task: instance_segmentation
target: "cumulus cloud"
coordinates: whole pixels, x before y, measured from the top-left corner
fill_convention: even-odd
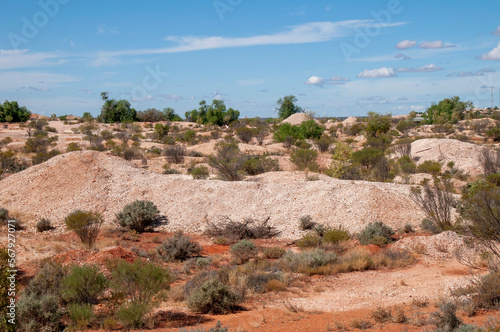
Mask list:
[[[397,76],[393,68],[381,67],[383,68],[379,68],[370,70],[365,70],[357,75],[360,78],[378,78],[393,77]]]
[[[333,76],[328,79],[325,79],[321,77],[313,75],[309,79],[304,82],[304,84],[313,86],[317,86],[322,87],[326,82],[326,84],[337,85],[341,85],[345,84],[345,82],[349,81],[349,78],[340,76]]]
[[[484,54],[481,56],[481,60],[500,61],[500,44],[499,42],[498,46],[489,52]]]
[[[317,76],[312,75],[309,79],[304,82],[306,85],[321,86],[323,86],[326,81],[324,78]]]
[[[457,45],[446,42],[446,43],[442,41],[438,40],[437,41],[423,42],[419,45],[420,48],[427,49],[435,49],[450,48],[457,47]]]
[[[397,49],[407,49],[415,46],[417,42],[416,41],[408,40],[404,40],[399,42],[398,42],[395,47]]]
[[[416,67],[406,68],[408,67],[397,68],[397,72],[403,73],[404,72],[417,72],[424,73],[433,72],[441,70],[443,70],[443,68],[435,65],[433,64],[428,64],[430,65],[425,65],[421,67]]]

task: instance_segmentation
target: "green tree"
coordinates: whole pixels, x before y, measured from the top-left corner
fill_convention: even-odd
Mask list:
[[[211,105],[207,105],[205,100],[200,101],[198,110],[193,110],[185,113],[186,119],[189,121],[194,121],[201,124],[226,125],[237,120],[240,114],[238,110],[235,110],[231,108],[227,109],[223,100],[214,99]]]
[[[182,121],[182,120],[179,115],[176,114],[174,109],[169,107],[163,109],[163,114],[164,112],[165,118],[169,121]]]
[[[108,92],[102,92],[101,96],[104,102],[104,104],[101,109],[101,113],[98,119],[101,122],[107,123],[126,122],[131,122],[136,120],[137,114],[136,109],[132,108],[130,102],[126,100],[122,100],[108,99]]]
[[[279,99],[277,102],[278,106],[279,107],[275,109],[278,111],[278,117],[281,119],[285,119],[292,115],[296,113],[299,113],[303,111],[302,108],[294,104],[297,102],[297,98],[293,95],[289,95]]]
[[[367,126],[365,130],[368,137],[377,137],[389,131],[392,125],[392,118],[391,114],[384,115],[374,112],[369,112],[367,120]]]
[[[25,122],[31,117],[31,112],[23,106],[20,107],[17,101],[10,102],[6,100],[0,107],[0,122]]]
[[[459,97],[455,96],[456,97],[448,98],[444,99],[437,104],[433,103],[426,111],[423,115],[427,123],[432,124],[457,123],[459,121],[464,119],[466,111],[473,108],[473,103],[470,101],[461,101]]]

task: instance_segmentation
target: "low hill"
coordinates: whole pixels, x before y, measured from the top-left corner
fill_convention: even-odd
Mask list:
[[[271,224],[277,227],[285,237],[296,238],[300,233],[297,226],[299,216],[310,215],[316,221],[330,225],[343,225],[352,231],[358,231],[370,222],[381,221],[395,228],[400,228],[407,223],[417,225],[424,215],[409,198],[409,186],[387,183],[376,183],[360,181],[344,181],[322,176],[316,181],[294,181],[286,182],[264,181],[260,182],[258,177],[239,182],[229,182],[214,180],[194,180],[185,175],[164,175],[137,168],[130,163],[109,153],[90,151],[78,151],[57,156],[44,163],[8,177],[1,181],[0,206],[23,215],[29,227],[42,217],[51,219],[54,225],[62,225],[64,217],[74,209],[93,210],[103,213],[107,222],[111,223],[123,206],[137,199],[153,201],[168,219],[167,229],[194,232],[203,231],[207,223],[222,215],[238,220],[248,217],[263,219],[269,215]]]

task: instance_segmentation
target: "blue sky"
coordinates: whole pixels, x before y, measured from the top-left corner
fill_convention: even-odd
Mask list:
[[[52,0],[30,1],[3,0],[0,15],[0,100],[16,100],[38,114],[99,114],[102,103],[99,92],[108,91],[111,98],[129,100],[137,110],[171,107],[180,115],[197,107],[200,100],[223,99],[228,107],[238,108],[243,116],[275,117],[276,100],[286,95],[295,94],[300,106],[321,116],[365,115],[369,111],[404,115],[412,110],[424,110],[432,103],[454,95],[473,102],[476,107],[490,107],[492,85],[495,105],[500,104],[500,2],[398,0],[309,1],[213,0],[102,1]]]

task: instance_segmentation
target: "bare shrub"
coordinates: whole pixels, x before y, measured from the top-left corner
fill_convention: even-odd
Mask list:
[[[433,222],[439,232],[453,228],[451,212],[452,208],[457,204],[451,192],[452,188],[452,184],[450,180],[446,178],[441,179],[434,177],[432,186],[427,180],[423,183],[422,188],[418,187],[411,187],[410,198],[426,213],[428,218]]]
[[[483,169],[483,173],[485,177],[491,174],[494,174],[500,172],[500,150],[492,150],[486,147],[484,147],[481,151],[478,157],[478,161],[479,161]]]
[[[407,138],[406,138],[399,140],[393,147],[394,152],[400,157],[407,156],[411,157],[411,140]]]
[[[245,218],[240,222],[233,221],[233,220],[226,216],[221,216],[219,220],[209,223],[206,234],[210,236],[219,237],[223,236],[233,241],[237,241],[243,239],[273,238],[279,234],[275,227],[268,224],[270,217],[266,217],[263,221],[259,223],[255,219],[249,218]]]
[[[182,145],[173,145],[165,148],[164,153],[166,157],[168,162],[176,164],[180,164],[184,162],[184,157],[186,156],[187,152],[186,147]]]
[[[221,142],[217,143],[215,147],[216,151],[215,155],[208,156],[208,165],[216,169],[220,178],[227,181],[237,181],[241,179],[239,172],[242,168],[243,164],[246,159],[241,153],[237,143],[233,141],[229,142]]]

